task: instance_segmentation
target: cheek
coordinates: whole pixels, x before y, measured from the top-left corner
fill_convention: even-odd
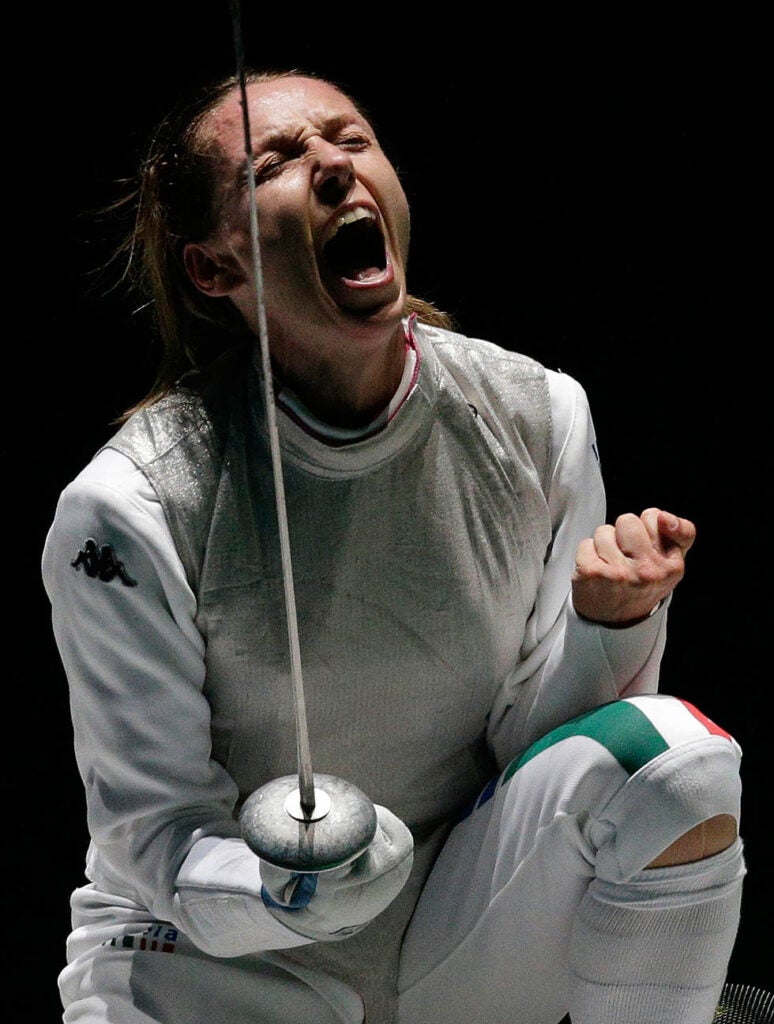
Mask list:
[[[259,208],[259,239],[266,305],[274,308],[297,304],[302,294],[306,295],[316,284],[316,266],[304,224],[292,216],[272,216],[262,219]]]
[[[243,269],[252,258],[252,243],[246,206],[230,204],[222,206],[218,212],[219,223],[217,231],[212,235],[212,243],[219,254],[225,259],[235,260]]]
[[[309,280],[316,272],[316,267],[305,227],[294,218],[281,217],[262,222],[259,217],[259,234],[261,257],[264,279],[272,284],[275,291],[288,292],[302,285],[308,285]]]
[[[279,180],[259,189],[257,201],[259,236],[262,251],[271,252],[273,259],[281,263],[295,263],[302,258],[301,253],[310,246],[309,231],[308,190],[303,179],[297,180],[295,176],[286,174]]]
[[[410,234],[410,213],[408,203],[404,193],[401,189],[400,193],[402,200],[399,205],[397,215],[397,222],[398,240],[402,257],[405,265],[408,257]]]
[[[408,254],[410,231],[410,212],[407,198],[396,174],[390,168],[390,172],[385,178],[382,191],[386,204],[385,208],[389,213],[391,227],[398,250],[405,264]]]
[[[280,214],[275,209],[263,207],[259,202],[257,209],[259,249],[264,296],[267,306],[286,303],[299,287],[302,279],[308,277],[308,260],[303,245],[303,229],[294,217]],[[252,237],[249,221],[249,211],[245,208],[245,228],[230,230],[228,242],[231,252],[240,265],[248,282],[254,287],[255,272]]]

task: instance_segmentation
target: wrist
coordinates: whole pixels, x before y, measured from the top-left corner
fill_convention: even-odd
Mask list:
[[[591,619],[576,611],[579,618],[583,620],[607,629],[624,629],[638,625],[646,621],[659,611],[663,604],[663,600],[659,600],[648,612],[643,615],[631,619],[606,621]]]

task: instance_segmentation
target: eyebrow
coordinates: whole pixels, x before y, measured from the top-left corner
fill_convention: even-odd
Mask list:
[[[313,114],[308,120],[325,134],[334,133],[344,127],[355,124],[359,127],[366,129],[373,135],[373,131],[368,122],[358,111],[354,110],[350,113],[333,115],[318,121]],[[280,147],[284,144],[295,139],[298,134],[306,125],[296,125],[290,126],[269,128],[267,133],[260,141],[260,152],[254,144],[254,157],[265,151]]]

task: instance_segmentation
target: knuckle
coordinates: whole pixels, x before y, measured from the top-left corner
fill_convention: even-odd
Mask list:
[[[641,586],[645,586],[662,581],[666,577],[663,569],[651,562],[646,562],[639,567],[638,572],[638,577],[637,581]]]

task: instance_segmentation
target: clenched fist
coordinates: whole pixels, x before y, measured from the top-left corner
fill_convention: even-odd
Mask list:
[[[647,617],[658,604],[669,595],[684,575],[685,557],[697,536],[693,522],[657,508],[647,508],[640,516],[630,513],[619,516],[613,525],[608,524],[598,527],[593,536],[581,542],[576,553],[576,564],[572,579],[573,604],[577,613],[584,618],[598,623],[620,627],[633,624]]]

